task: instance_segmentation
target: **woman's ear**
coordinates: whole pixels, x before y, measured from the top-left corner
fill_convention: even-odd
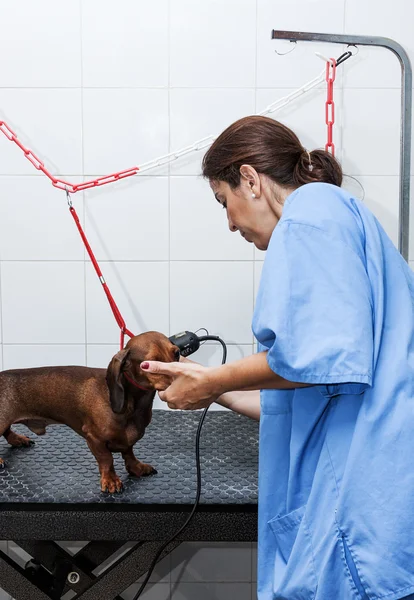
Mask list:
[[[252,166],[247,164],[243,164],[240,168],[240,173],[242,181],[248,186],[248,190],[252,197],[253,198],[259,198],[261,191],[261,182],[260,177],[256,170]]]

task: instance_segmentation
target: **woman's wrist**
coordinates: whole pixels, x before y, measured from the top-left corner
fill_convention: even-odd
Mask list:
[[[279,377],[271,371],[267,364],[265,352],[260,355],[253,355],[237,361],[216,367],[210,367],[208,375],[209,381],[209,390],[212,396],[217,398],[228,392],[246,389],[260,389],[266,375],[270,372],[273,379]]]
[[[227,373],[229,365],[222,365],[218,367],[210,367],[208,375],[209,383],[209,390],[212,397],[218,398],[228,392],[232,391],[232,387],[231,384],[229,385]]]
[[[271,369],[267,361],[267,352],[260,352],[221,366],[208,369],[208,378],[207,382],[208,390],[211,396],[216,398],[227,392],[235,391],[269,389],[294,389],[298,387],[306,387],[310,385],[309,383],[302,383],[287,380],[280,376]]]

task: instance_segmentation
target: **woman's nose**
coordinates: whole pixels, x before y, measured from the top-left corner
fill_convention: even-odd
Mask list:
[[[237,231],[237,227],[232,223],[231,219],[228,219],[228,225],[231,232],[235,232]]]

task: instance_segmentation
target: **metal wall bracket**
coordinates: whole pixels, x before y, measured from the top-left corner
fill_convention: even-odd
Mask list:
[[[401,66],[401,124],[400,147],[400,183],[399,206],[399,236],[398,247],[404,259],[408,261],[409,255],[410,176],[411,160],[412,97],[412,70],[410,60],[404,48],[397,42],[389,38],[373,36],[331,34],[285,31],[272,30],[272,39],[281,39],[293,41],[312,41],[353,45],[359,45],[383,47],[394,53],[397,57]]]

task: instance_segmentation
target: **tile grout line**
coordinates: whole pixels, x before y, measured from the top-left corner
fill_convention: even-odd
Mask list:
[[[57,346],[70,347],[81,347],[85,345],[81,342],[77,343],[73,342],[11,342],[7,342],[2,345],[11,347],[15,346],[19,347],[30,346],[42,346],[53,347]],[[250,347],[252,342],[226,342],[227,347],[233,347],[237,348],[242,347]],[[103,346],[106,347],[119,346],[114,342],[91,342],[89,346],[95,346],[99,347]],[[206,342],[203,346],[213,347],[217,347],[215,342]]]
[[[168,212],[168,330],[170,336],[172,334],[171,329],[171,162],[168,165],[168,204],[167,208]],[[171,13],[172,7],[171,0],[168,0],[167,7],[167,35],[168,69],[168,152],[171,153],[171,50]]]
[[[193,263],[197,262],[202,263],[237,263],[264,262],[264,259],[256,259],[252,258],[248,259],[234,259],[230,258],[222,259],[187,259],[172,259],[171,262],[182,263]],[[4,259],[1,263],[80,263],[85,262],[81,259],[56,259],[52,260],[46,259]],[[124,259],[107,260],[109,259],[101,260],[98,259],[100,264],[134,263],[141,264],[157,263],[160,264],[168,264],[169,260],[152,260],[146,259],[140,260],[132,259],[128,260]],[[91,261],[87,260],[88,264]]]
[[[83,19],[82,0],[79,0],[80,20],[80,51],[81,61],[80,65],[81,81],[81,151],[81,157],[83,181],[85,181],[85,175],[84,177],[85,167],[84,136],[84,83],[83,60]],[[86,250],[83,246],[83,258],[84,302],[84,364],[88,365],[88,351],[87,328],[87,266]],[[86,232],[86,194],[83,190],[81,194],[83,221],[83,225]]]
[[[143,173],[138,177],[150,179],[176,179],[180,178],[185,179],[192,178],[197,180],[199,177],[195,173],[180,174],[168,176],[164,175],[155,175]],[[0,173],[0,179],[5,178],[12,178],[17,179],[28,178],[30,177],[38,179],[46,177],[42,174],[34,173],[35,174],[22,173],[8,174]],[[382,178],[389,177],[398,177],[400,173],[374,173],[354,173],[353,176],[358,176]],[[83,178],[90,178],[95,177],[95,174],[84,174]],[[66,177],[79,177],[79,175],[71,176],[70,175]],[[353,88],[347,88],[348,91]],[[101,192],[103,189],[101,186]],[[109,186],[107,189],[111,189]]]
[[[167,9],[167,31],[168,75],[168,152],[171,153],[171,45],[171,22],[172,0],[168,0]],[[171,162],[168,165],[168,331],[169,335],[172,335],[171,326]],[[172,598],[171,565],[172,565],[171,552],[168,555],[168,598],[171,600]]]
[[[22,87],[2,87],[1,90],[32,90],[30,91],[45,90],[101,90],[107,91],[116,90],[167,90],[167,86],[140,87],[126,86],[101,87],[87,86],[76,86],[58,87],[54,86],[46,87],[41,87],[26,86]],[[251,90],[256,88],[252,86],[171,86],[171,89],[190,90],[235,90]],[[400,86],[385,86],[381,87],[377,85],[373,86],[354,86],[350,89],[361,90],[401,90]],[[260,86],[256,89],[264,90],[296,90],[299,86],[286,85],[284,86],[276,86],[270,85],[268,86]]]
[[[255,93],[255,114],[257,111],[257,98],[256,100],[258,85],[257,86],[258,79],[258,25],[259,27],[258,18],[258,14],[259,10],[258,5],[258,0],[256,0],[256,24],[255,30],[256,34],[255,55],[255,87],[254,85]]]
[[[345,87],[345,75],[346,71],[342,68],[341,79],[341,87],[340,91],[341,107],[341,112],[339,128],[340,132],[340,150],[341,162],[343,165],[344,159],[344,145],[343,141],[344,137],[344,129],[345,107],[344,101],[345,99],[345,93],[344,95]],[[346,23],[346,4],[347,0],[344,0],[343,9],[343,16],[342,14],[343,22],[343,32],[345,35]]]
[[[256,36],[255,59],[255,97],[254,102],[255,110],[255,114],[257,114],[257,95],[258,89],[257,85],[258,81],[258,31],[259,26],[258,17],[259,9],[258,4],[258,0],[256,0]],[[253,281],[252,296],[252,317],[253,317],[255,305],[256,270],[254,262],[252,277]],[[252,331],[252,353],[254,353],[254,336]],[[256,250],[253,246],[253,261],[256,257]]]

